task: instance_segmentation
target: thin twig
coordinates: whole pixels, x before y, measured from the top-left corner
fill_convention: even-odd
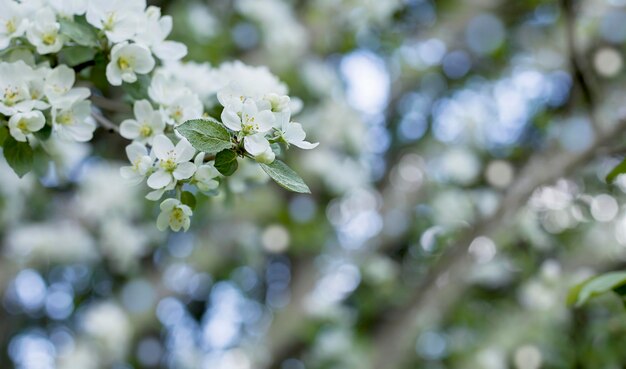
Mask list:
[[[130,106],[122,102],[110,99],[103,96],[99,95],[92,94],[90,98],[93,104],[99,108],[108,111],[112,112],[127,113],[131,111]]]
[[[586,106],[592,123],[595,129],[598,130],[598,123],[595,117],[595,113],[594,109],[596,105],[592,77],[587,68],[587,63],[577,50],[576,45],[576,11],[574,7],[573,0],[561,0],[561,5],[565,27],[565,31],[567,51],[573,75],[576,82],[582,94],[583,102]]]
[[[91,114],[98,124],[109,131],[111,133],[119,133],[119,127],[106,118],[100,114],[96,112],[92,112]]]

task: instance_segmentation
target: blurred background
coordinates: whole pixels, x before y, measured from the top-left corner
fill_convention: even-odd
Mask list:
[[[626,267],[626,177],[609,186],[603,179],[626,152],[620,141],[626,104],[623,64],[626,36],[626,1],[384,0],[149,1],[174,17],[173,38],[189,46],[187,61],[219,63],[239,58],[250,65],[268,65],[304,103],[304,111],[297,117],[319,148],[306,152],[290,151],[289,162],[311,186],[313,195],[295,195],[268,183],[254,165],[242,169],[227,185],[239,195],[229,204],[223,197],[201,198],[188,233],[160,233],[154,225],[159,207],[143,198],[144,188],[129,186],[119,175],[125,141],[99,129],[93,145],[72,144],[54,148],[55,162],[41,163],[43,176],[30,174],[21,180],[0,160],[0,231],[2,243],[0,266],[0,367],[25,369],[172,368],[266,369],[621,368],[626,364],[626,322],[621,301],[608,295],[578,310],[566,306],[568,288],[592,274]]]

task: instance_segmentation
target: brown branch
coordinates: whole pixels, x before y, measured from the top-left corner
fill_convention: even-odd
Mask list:
[[[581,165],[587,163],[603,151],[603,149],[621,137],[620,133],[626,130],[626,119],[623,118],[612,127],[598,134],[593,144],[586,150],[574,153],[568,152],[556,153],[552,151],[536,154],[520,172],[518,180],[506,193],[494,215],[481,221],[468,231],[442,255],[435,267],[430,270],[414,290],[406,305],[395,311],[390,311],[384,314],[390,318],[380,323],[374,333],[373,340],[374,354],[372,367],[376,369],[399,367],[413,347],[414,330],[414,319],[417,313],[436,291],[439,278],[458,269],[468,258],[467,248],[474,238],[481,235],[491,236],[499,230],[505,229],[512,217],[524,204],[536,188],[552,183],[558,179],[569,174]]]
[[[572,72],[574,79],[582,94],[583,102],[588,110],[591,121],[596,130],[599,123],[595,120],[593,110],[596,105],[593,86],[594,82],[591,75],[588,70],[586,60],[581,56],[576,47],[576,10],[573,3],[574,0],[561,0],[561,7],[563,14],[563,18],[565,25],[565,31],[567,52]]]
[[[100,126],[106,129],[111,133],[119,133],[119,127],[106,118],[102,115],[96,112],[92,112],[92,116]]]
[[[90,97],[90,99],[94,105],[103,110],[112,112],[127,113],[131,112],[131,107],[125,103],[118,101],[110,99],[100,95],[92,94]]]

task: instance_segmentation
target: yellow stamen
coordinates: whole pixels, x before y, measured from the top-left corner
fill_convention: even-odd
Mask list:
[[[12,34],[12,33],[16,32],[17,28],[14,19],[10,19],[5,23],[5,27],[6,29],[8,34]]]
[[[42,40],[45,45],[53,45],[56,41],[57,36],[56,33],[47,33],[43,35]]]
[[[166,160],[161,160],[160,164],[162,168],[169,172],[173,172],[176,169],[177,165],[175,161],[172,159],[170,158]]]
[[[118,60],[118,67],[122,70],[126,70],[130,68],[130,61],[126,58],[124,57],[120,57]]]

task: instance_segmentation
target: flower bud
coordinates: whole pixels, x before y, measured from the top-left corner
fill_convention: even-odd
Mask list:
[[[270,147],[266,151],[261,154],[256,156],[255,159],[257,162],[265,164],[271,164],[275,159],[275,154]]]

